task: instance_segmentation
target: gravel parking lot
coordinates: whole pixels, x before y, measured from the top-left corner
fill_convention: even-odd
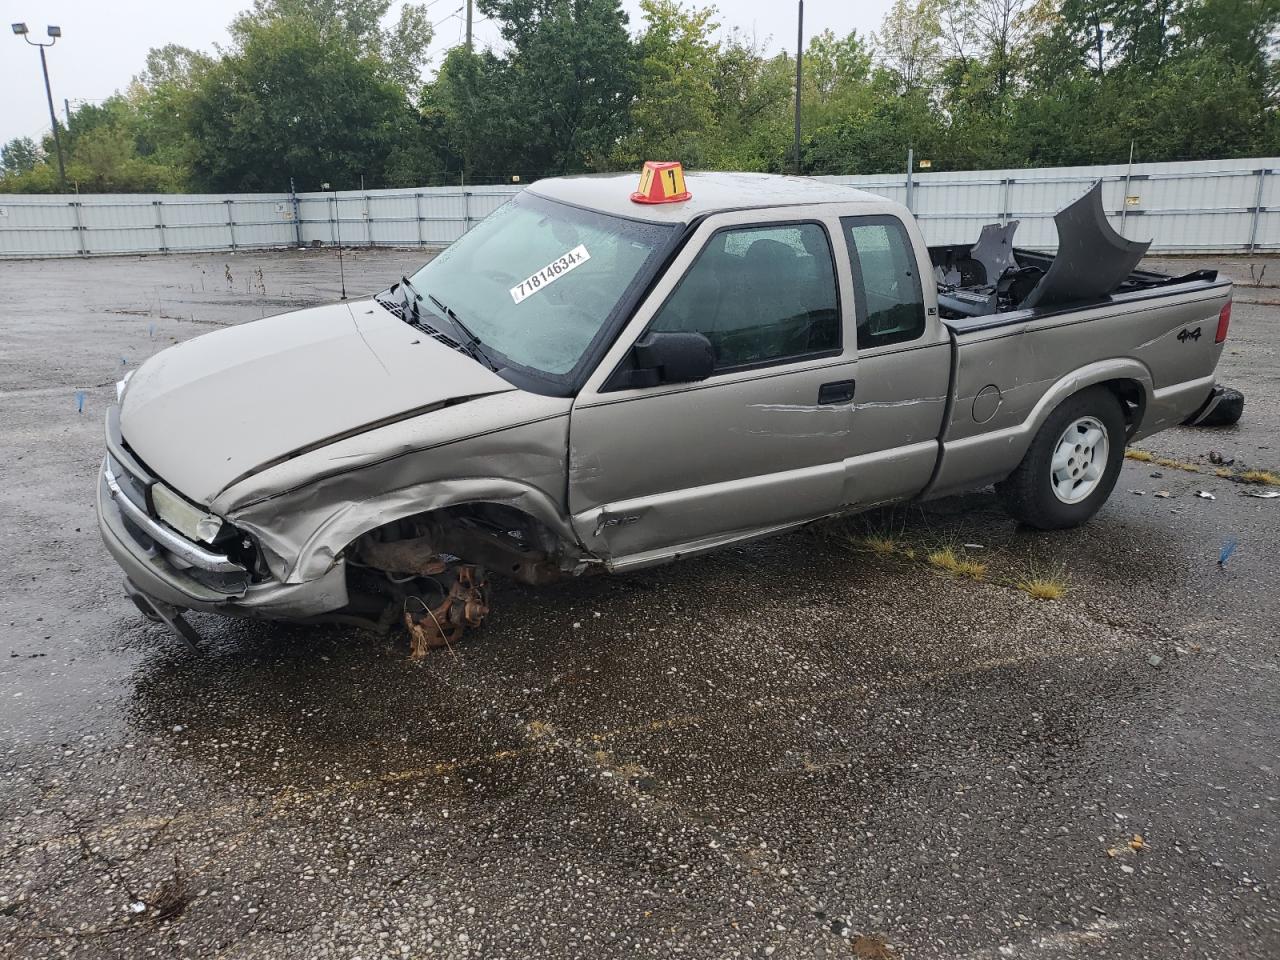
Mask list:
[[[1221,377],[1248,397],[1241,426],[1161,433],[1142,446],[1170,463],[1128,461],[1111,503],[1084,529],[1047,535],[1016,528],[986,491],[871,518],[893,541],[878,553],[844,529],[809,531],[632,576],[584,581],[542,591],[504,586],[488,626],[454,651],[411,663],[404,637],[192,618],[207,640],[197,657],[136,614],[98,537],[92,503],[113,381],[164,346],[222,326],[337,297],[333,251],[0,263],[0,583],[0,956],[349,958],[498,957],[1274,957],[1280,954],[1280,696],[1279,501],[1214,473],[1211,450],[1242,467],[1280,467],[1280,290],[1239,287]],[[423,259],[422,252],[350,251],[347,289],[374,292]],[[988,566],[982,583],[932,568],[922,557],[945,544]],[[1062,600],[1036,601],[1014,585],[1031,572],[1067,581]],[[1245,283],[1261,260],[1216,263]],[[1227,539],[1239,544],[1224,568],[1217,562]]]

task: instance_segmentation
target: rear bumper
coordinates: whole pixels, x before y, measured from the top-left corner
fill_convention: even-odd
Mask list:
[[[105,546],[137,591],[173,607],[231,616],[267,619],[300,619],[341,609],[348,604],[344,563],[339,562],[320,578],[300,584],[258,583],[242,587],[232,586],[220,590],[199,582],[178,568],[160,543],[143,542],[127,523],[111,492],[105,461],[98,485],[96,504],[100,530]]]

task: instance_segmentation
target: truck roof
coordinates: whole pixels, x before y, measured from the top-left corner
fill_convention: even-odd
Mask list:
[[[685,182],[692,197],[684,201],[660,204],[642,204],[630,200],[639,180],[638,173],[629,172],[561,177],[539,180],[527,187],[534,194],[613,215],[658,222],[681,223],[706,214],[750,208],[829,203],[886,202],[883,197],[844,185],[801,177],[739,172],[685,172]]]

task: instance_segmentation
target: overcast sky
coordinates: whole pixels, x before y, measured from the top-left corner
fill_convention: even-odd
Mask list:
[[[225,28],[236,12],[248,6],[250,0],[0,0],[5,23],[26,21],[33,39],[45,39],[46,24],[58,24],[65,34],[48,53],[53,96],[61,119],[63,100],[101,100],[122,87],[141,69],[148,50],[171,42],[207,51],[229,39]],[[50,128],[37,51],[6,30],[0,38],[0,143],[17,136],[38,137]],[[770,39],[769,50],[795,48],[795,4],[786,0],[726,0],[718,4],[721,22]],[[805,7],[806,35],[828,27],[841,35],[855,28],[864,34],[877,28],[892,0],[808,0]],[[466,0],[432,0],[429,12],[437,26],[429,72],[437,66],[443,52],[460,41],[464,23],[458,13]],[[498,34],[492,21],[475,25],[476,39],[481,45],[498,43]],[[623,0],[635,30],[639,22],[638,0]],[[388,18],[393,20],[401,3],[395,2]]]

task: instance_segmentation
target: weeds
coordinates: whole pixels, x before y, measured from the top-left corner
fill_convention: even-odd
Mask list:
[[[1066,595],[1068,588],[1068,578],[1063,568],[1045,571],[1032,568],[1014,580],[1012,585],[1037,600],[1056,601]]]
[[[1126,449],[1125,454],[1126,459],[1145,463],[1149,463],[1170,469],[1178,469],[1186,472],[1199,473],[1203,472],[1198,465],[1185,461],[1155,455],[1144,450],[1134,449]]]
[[[900,546],[894,538],[885,534],[870,534],[859,539],[859,543],[866,548],[877,554],[884,555],[889,555],[899,552]]]
[[[930,551],[925,559],[933,567],[944,570],[958,576],[968,577],[975,580],[983,580],[987,569],[986,564],[968,559],[958,555],[953,547],[948,546]]]
[[[1280,486],[1280,473],[1268,470],[1253,469],[1236,472],[1224,466],[1213,469],[1212,475],[1218,478],[1240,483],[1274,486]],[[1208,472],[1199,465],[1175,459],[1158,456],[1144,450],[1127,449],[1124,456],[1130,460],[1193,473],[1202,474]]]
[[[1243,483],[1274,486],[1280,486],[1280,475],[1272,471],[1255,469],[1245,471],[1238,476],[1238,480]]]

